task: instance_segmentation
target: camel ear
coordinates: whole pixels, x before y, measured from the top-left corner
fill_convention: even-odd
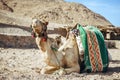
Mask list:
[[[78,22],[72,29],[73,31],[73,29],[77,29]]]
[[[50,22],[45,22],[43,23],[47,26],[49,23]]]
[[[48,22],[43,22],[44,27],[43,30],[46,31],[47,31],[47,28]]]

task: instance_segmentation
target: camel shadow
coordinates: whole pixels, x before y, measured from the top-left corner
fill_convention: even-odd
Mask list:
[[[108,72],[112,73],[117,72],[115,73],[120,73],[120,67],[109,67],[108,70]]]
[[[116,66],[114,67],[109,67],[107,72],[111,73],[112,75],[115,71],[117,73],[120,73],[120,66]],[[115,64],[120,64],[120,60],[113,60],[109,63],[112,64],[110,63]]]
[[[120,64],[120,60],[112,60],[111,63],[113,63]]]

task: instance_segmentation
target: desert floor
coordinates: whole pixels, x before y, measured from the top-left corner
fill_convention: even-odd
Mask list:
[[[40,70],[43,66],[44,68],[44,63],[42,61],[42,56],[41,52],[37,49],[26,49],[4,48],[0,48],[0,80],[120,80],[120,49],[108,49],[111,55],[113,60],[110,62],[108,71],[105,73],[99,73],[101,72],[93,73],[84,73],[80,74],[76,73],[72,73],[68,75],[42,75],[40,74]]]

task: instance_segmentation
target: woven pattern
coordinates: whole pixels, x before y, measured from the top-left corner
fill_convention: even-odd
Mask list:
[[[108,68],[109,62],[108,57],[108,53],[107,49],[105,45],[104,38],[102,34],[99,30],[100,29],[98,29],[93,26],[88,26],[84,28],[79,24],[77,25],[77,29],[79,29],[80,37],[82,44],[82,45],[84,49],[84,58],[85,70],[88,72],[95,72],[99,71],[106,72]]]
[[[88,40],[87,38],[88,46],[89,54],[91,66],[92,66],[92,71],[94,72],[98,71],[102,71],[102,66],[103,68],[101,57],[99,46],[95,33],[88,31],[87,32],[87,36]]]

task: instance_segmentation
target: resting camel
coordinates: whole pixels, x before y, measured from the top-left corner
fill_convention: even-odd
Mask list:
[[[78,48],[76,44],[77,44],[76,41],[75,37],[74,35],[70,35],[69,38],[70,43],[71,41],[69,49],[65,49],[64,51],[60,51],[60,49],[58,50],[54,50],[55,47],[51,47],[55,45],[58,49],[60,46],[60,44],[58,40],[56,41],[53,39],[48,37],[47,30],[47,28],[48,22],[43,22],[37,19],[33,19],[32,21],[32,25],[31,26],[33,31],[32,32],[33,36],[35,37],[36,43],[38,47],[42,52],[41,54],[45,55],[44,56],[44,62],[46,63],[46,67],[42,68],[40,73],[43,74],[50,74],[58,72],[56,73],[61,74],[68,74],[72,72],[76,72],[78,73],[80,72],[80,68],[79,63],[80,63],[79,58]]]

